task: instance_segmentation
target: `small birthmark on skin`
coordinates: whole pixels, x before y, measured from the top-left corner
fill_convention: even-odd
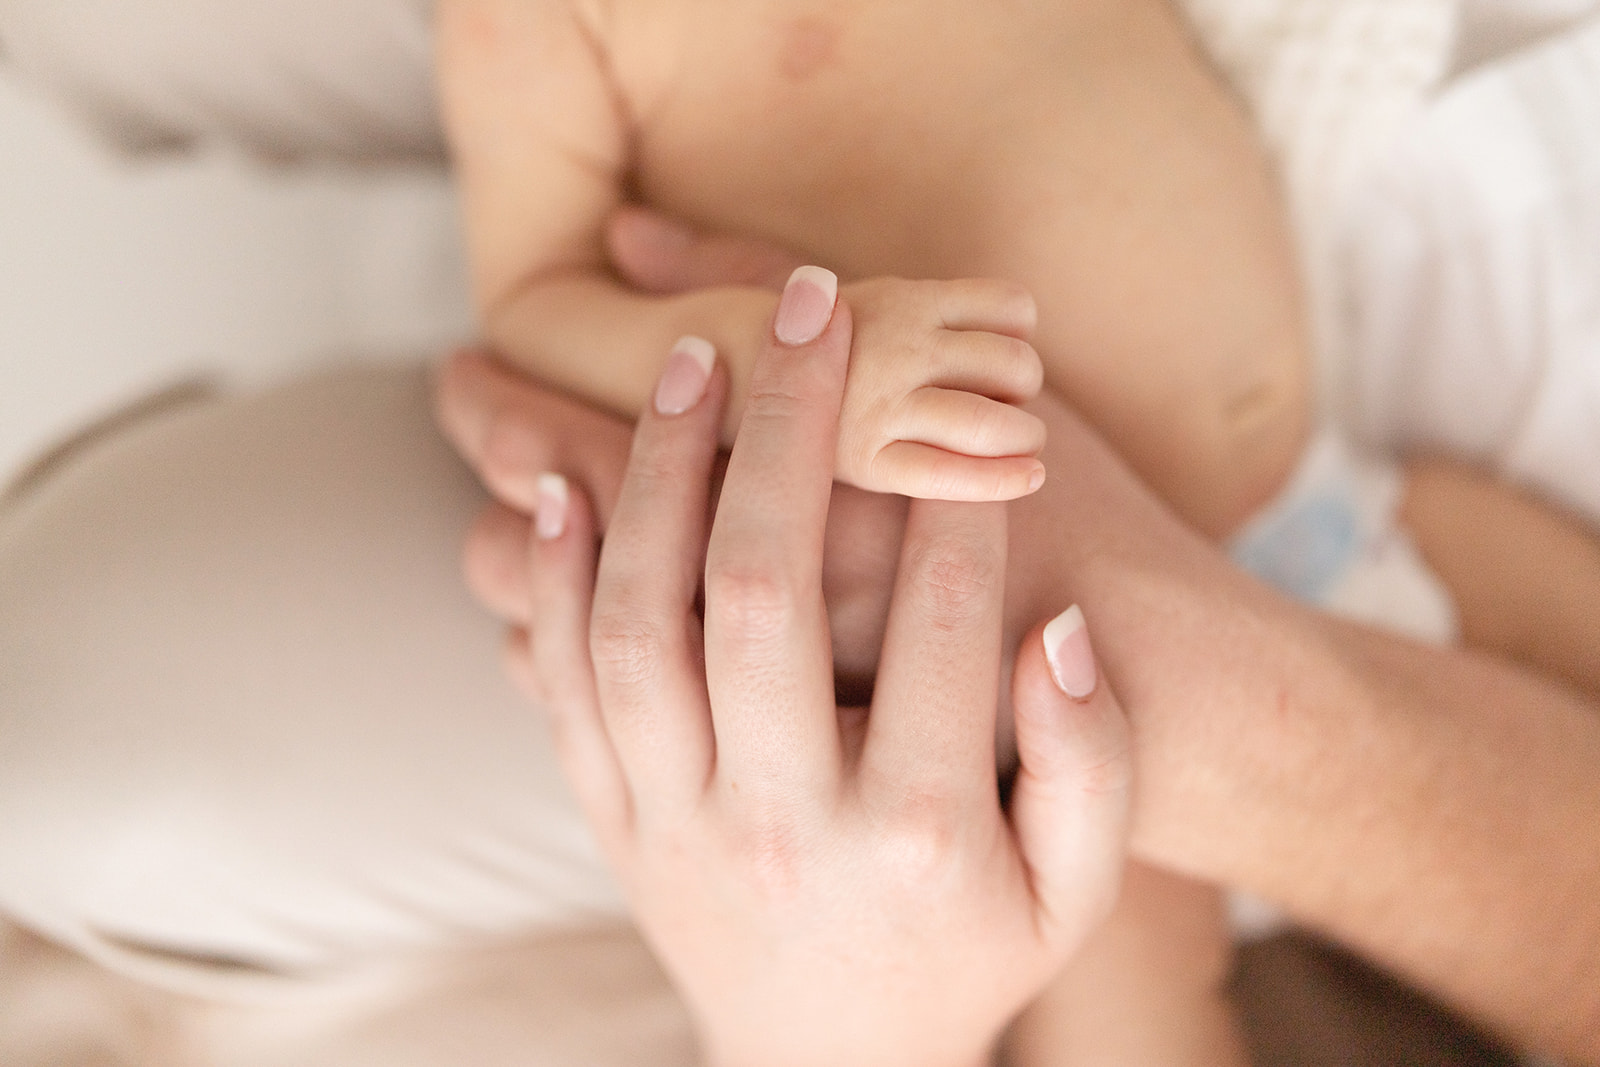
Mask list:
[[[836,57],[842,27],[836,21],[817,17],[805,17],[790,23],[783,33],[779,56],[779,68],[784,77],[793,82],[807,81]]]

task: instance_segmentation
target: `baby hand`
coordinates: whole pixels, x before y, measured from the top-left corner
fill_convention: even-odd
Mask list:
[[[1013,405],[1032,399],[1042,386],[1042,363],[1028,341],[1037,320],[1032,295],[1014,283],[993,280],[921,281],[882,278],[847,285],[843,293],[854,316],[854,335],[840,425],[836,478],[869,491],[943,500],[1000,501],[1028,495],[1044,482],[1044,467],[1035,457],[1045,443],[1044,423]],[[835,276],[819,267],[801,267],[790,279],[776,325],[778,337],[788,344],[805,343],[808,304],[831,309],[839,288]]]

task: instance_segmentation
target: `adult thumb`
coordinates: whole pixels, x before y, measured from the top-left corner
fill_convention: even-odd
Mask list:
[[[1073,947],[1108,915],[1117,898],[1127,848],[1133,781],[1131,728],[1119,702],[1099,670],[1082,611],[1074,606],[1047,624],[1030,630],[1020,649],[1013,678],[1013,704],[1020,765],[1012,794],[1010,814],[1026,864],[1031,868],[1042,924]]]

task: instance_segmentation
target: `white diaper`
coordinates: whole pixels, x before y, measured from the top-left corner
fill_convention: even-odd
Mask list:
[[[1428,450],[1473,460],[1600,524],[1600,15],[1514,56],[1482,65],[1450,85],[1405,131],[1403,141],[1352,204],[1341,281],[1351,313],[1341,381],[1332,386],[1351,431],[1383,451]]]
[[[1361,457],[1335,431],[1326,430],[1315,439],[1283,493],[1244,526],[1229,545],[1232,557],[1243,569],[1287,594],[1330,613],[1432,643],[1448,644],[1458,636],[1456,613],[1448,592],[1428,569],[1408,535],[1395,522],[1402,491],[1402,475],[1395,464]]]

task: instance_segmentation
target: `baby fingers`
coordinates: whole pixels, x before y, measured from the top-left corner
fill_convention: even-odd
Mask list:
[[[1031,293],[1018,283],[997,279],[974,278],[935,283],[937,287],[935,295],[937,311],[945,329],[968,331],[987,331],[1027,340],[1037,326],[1038,315],[1037,306]]]
[[[927,372],[927,383],[951,389],[964,390],[1010,403],[1026,402],[1037,395],[1043,384],[1043,364],[1035,349],[1025,340],[999,333],[945,329],[934,335]]]
[[[1043,463],[1030,456],[975,457],[912,441],[893,441],[879,450],[872,460],[870,476],[861,487],[877,492],[892,492],[916,498],[975,502],[1012,500],[1032,493],[1043,485],[1045,474]]]
[[[970,391],[929,386],[918,389],[906,398],[889,425],[885,427],[886,435],[900,441],[913,441],[973,457],[1029,457],[1041,452],[1046,440],[1046,427],[1039,418],[1015,406]]]

